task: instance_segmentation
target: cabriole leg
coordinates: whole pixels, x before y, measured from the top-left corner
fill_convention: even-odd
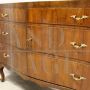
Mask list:
[[[4,82],[5,80],[5,76],[3,71],[4,67],[0,68],[0,69],[1,81]]]

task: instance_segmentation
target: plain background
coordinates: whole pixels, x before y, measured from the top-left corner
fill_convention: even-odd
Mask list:
[[[71,0],[0,0],[0,4],[5,3],[10,3],[23,2],[31,2],[44,1],[73,1]]]

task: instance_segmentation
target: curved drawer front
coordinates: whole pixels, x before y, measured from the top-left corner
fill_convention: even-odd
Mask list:
[[[13,47],[14,46],[18,48],[26,49],[26,25],[21,23],[9,23],[10,39],[10,43]]]
[[[89,9],[75,8],[30,8],[28,9],[29,13],[28,18],[29,18],[29,22],[36,23],[40,23],[55,24],[70,25],[87,26],[90,26],[90,24],[87,22],[90,22],[90,16],[88,12],[89,12]]]
[[[27,48],[34,51],[47,53],[49,54],[53,54],[61,56],[66,57],[77,59],[90,62],[90,45],[89,40],[90,32],[88,28],[76,27],[67,26],[53,25],[45,25],[37,24],[33,24],[29,26],[27,30]]]
[[[46,81],[50,83],[54,83],[55,84],[64,86],[77,90],[82,90],[80,89],[85,90],[87,87],[87,90],[89,90],[90,88],[88,85],[89,82],[90,84],[90,76],[89,78],[90,74],[89,72],[90,68],[90,65],[87,63],[80,62],[76,62],[72,59],[66,58],[54,57],[49,55],[34,53],[28,53],[30,52],[27,53],[28,59],[28,75],[34,78],[41,80]]]
[[[0,11],[0,20],[8,21],[19,22],[26,22],[26,14],[27,14],[25,9],[21,8],[1,8]]]
[[[37,53],[32,53],[28,52],[27,54],[28,66],[28,76],[30,76],[37,79],[43,80],[48,82],[52,82],[53,84],[53,76],[54,74],[52,69],[53,67],[54,62],[53,58],[48,57],[48,55],[41,54]]]
[[[0,63],[4,64],[2,65],[7,65],[8,61],[9,59],[10,61],[10,53],[9,52],[11,51],[7,50],[0,50]]]
[[[26,57],[27,59],[26,54],[26,52],[21,51],[18,49],[13,47],[11,53],[10,54],[10,58],[7,63],[8,65],[16,71],[23,74],[27,75],[27,62]]]
[[[86,90],[84,89],[89,90],[90,88],[89,84],[90,82],[90,76],[89,78],[90,74],[89,72],[90,70],[90,66],[87,62],[87,64],[82,62],[75,62],[67,58],[65,59],[66,58],[61,58],[55,61],[57,62],[55,63],[56,65],[55,64],[56,69],[55,70],[56,72],[55,77],[56,75],[55,79],[55,83],[60,85],[64,85],[65,86],[70,87],[76,90]]]
[[[73,25],[84,26],[88,26],[88,27],[90,26],[89,21],[90,23],[90,14],[88,13],[90,10],[90,9],[76,8],[31,8],[27,9],[19,8],[1,8],[0,11],[1,12],[0,15],[0,20],[10,21],[19,22],[24,22],[39,23],[54,24],[69,25]]]
[[[9,23],[5,22],[1,22],[0,25],[0,31],[1,29],[0,34],[0,40],[2,43],[3,44],[7,44],[11,46],[14,46],[18,48],[22,48],[25,49],[26,47],[26,25],[21,23],[22,24],[7,22]]]
[[[9,43],[10,43],[10,35],[9,24],[6,22],[0,22],[0,24],[1,34],[0,32],[1,42],[4,44],[2,45]]]

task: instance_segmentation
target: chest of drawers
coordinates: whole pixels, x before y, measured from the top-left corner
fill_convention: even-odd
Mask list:
[[[33,81],[42,86],[45,86],[51,88],[55,88],[63,90],[90,90],[90,85],[89,87],[90,79],[90,72],[89,74],[90,68],[90,42],[89,38],[90,34],[90,12],[89,14],[90,8],[90,4],[89,2],[85,4],[81,3],[78,1],[60,1],[56,2],[38,2],[9,4],[6,4],[0,5],[0,51],[1,49],[0,56],[0,65],[1,69],[0,70],[2,78],[2,81],[4,81],[4,76],[3,69],[4,65],[6,67],[14,68],[12,69],[17,72],[19,75],[25,79],[28,79]]]

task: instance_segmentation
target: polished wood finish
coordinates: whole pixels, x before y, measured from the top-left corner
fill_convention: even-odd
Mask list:
[[[89,72],[90,66],[88,63],[86,63],[76,62],[68,58],[61,58],[48,55],[44,55],[38,54],[36,56],[36,53],[32,55],[32,53],[30,53],[28,57],[29,57],[28,65],[28,69],[29,75],[30,77],[45,81],[51,83],[53,83],[59,85],[70,87],[77,90],[86,90],[84,89],[89,87],[88,86],[86,83],[89,83],[90,80],[88,79],[90,79],[88,73],[86,72]],[[84,77],[86,79],[79,80],[80,77]],[[76,76],[74,77],[69,74],[75,74]],[[82,84],[83,82],[83,86]],[[88,88],[87,90],[89,90]],[[76,78],[78,79],[75,79]]]
[[[71,25],[84,26],[88,26],[89,28],[90,25],[89,24],[90,20],[89,16],[90,16],[88,12],[90,11],[90,9],[86,9],[85,7],[85,9],[81,8],[73,8],[67,7],[69,8],[31,8],[29,9],[29,13],[30,13],[28,17],[29,18],[29,22],[34,23],[38,23],[53,24],[67,25]],[[76,15],[76,18],[71,17],[74,15]],[[87,18],[82,18],[84,16],[87,16]],[[77,20],[77,18],[81,18],[81,19]]]
[[[90,54],[89,56],[90,50],[89,52],[90,46],[90,42],[89,38],[90,34],[89,28],[90,30],[90,13],[89,15],[90,8],[90,4],[89,0],[78,0],[76,1],[65,1],[41,2],[21,3],[0,5],[0,51],[1,49],[0,56],[0,61],[1,71],[2,81],[4,81],[4,75],[3,70],[4,66],[8,67],[8,66],[14,70],[23,78],[27,80],[31,80],[42,86],[53,88],[69,90],[90,90],[90,85],[89,87],[90,79],[89,74],[90,66]]]
[[[49,82],[53,82],[53,76],[54,78],[53,74],[54,75],[52,70],[53,68],[54,61],[51,59],[54,59],[47,56],[48,55],[45,55],[41,54],[43,55],[34,53],[28,53],[28,73],[29,71],[28,75],[34,78],[35,78]]]
[[[20,73],[28,75],[27,74],[27,67],[25,66],[27,66],[26,53],[23,52],[16,49],[15,48],[12,52],[11,58],[12,58],[10,62],[11,66],[16,72],[20,72]]]
[[[90,67],[90,65],[78,62],[70,61],[68,60],[71,60],[67,58],[63,60],[63,58],[62,58],[58,60],[57,58],[55,65],[56,63],[56,69],[57,71],[55,81],[56,84],[62,85],[66,86],[71,87],[74,89],[78,90],[82,90],[80,89],[85,90],[87,87],[87,90],[89,90],[89,89],[88,86],[89,88],[88,84],[85,83],[89,83],[90,79],[89,74],[88,76],[89,72],[87,75],[87,73],[90,69],[89,65]],[[81,80],[78,78],[83,77],[86,79],[81,79]],[[72,75],[71,77],[71,74],[75,74],[74,78]]]
[[[11,37],[10,40],[10,44],[15,47],[22,49],[26,49],[26,26],[27,25],[23,24],[18,23],[20,24],[16,23],[12,23],[10,22],[8,26],[9,26],[10,36]]]
[[[1,12],[0,16],[0,20],[10,21],[19,22],[26,22],[26,15],[27,17],[26,13],[27,11],[25,9],[21,8],[0,8],[1,9],[0,12]]]

